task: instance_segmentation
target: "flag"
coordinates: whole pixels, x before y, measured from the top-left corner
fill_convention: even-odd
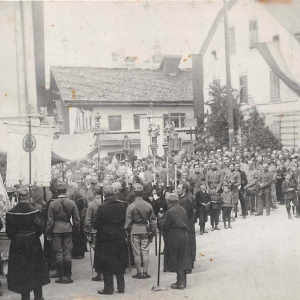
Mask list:
[[[11,187],[15,184],[19,184],[21,179],[23,185],[29,184],[29,139],[28,141],[29,128],[28,124],[9,123],[7,126],[8,137],[7,164],[7,174],[6,183],[7,187]],[[31,182],[32,184],[36,183],[37,186],[49,186],[49,182],[51,181],[51,152],[53,133],[53,128],[48,126],[32,124],[31,129],[32,142],[31,163]]]

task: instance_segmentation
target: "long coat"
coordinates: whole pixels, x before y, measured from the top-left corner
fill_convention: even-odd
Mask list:
[[[95,269],[98,273],[107,274],[122,274],[125,272],[126,264],[126,233],[124,227],[126,216],[126,212],[124,204],[116,200],[114,196],[112,197],[106,197],[106,201],[101,205],[98,208],[92,222],[93,228],[98,231],[96,237],[95,258],[94,263]]]
[[[202,190],[198,190],[195,196],[196,210],[197,218],[199,218],[199,223],[206,223],[208,218],[207,219],[209,208],[208,206],[204,206],[204,204],[209,204],[210,202],[210,195],[207,191],[203,192]]]
[[[195,227],[195,216],[194,211],[195,207],[194,200],[190,195],[191,194],[186,194],[182,196],[181,196],[179,200],[179,204],[185,209],[188,219],[188,227],[189,239],[190,247],[192,262],[194,262],[196,257],[196,246]]]
[[[44,232],[44,225],[42,220],[39,215],[39,211],[34,209],[28,202],[20,202],[6,214],[6,233],[11,242],[9,256],[7,281],[9,290],[20,294],[29,292],[37,288],[50,283],[50,281],[45,259],[39,237]]]
[[[164,236],[165,245],[164,252],[164,271],[175,272],[192,269],[192,261],[190,253],[190,248],[188,228],[188,219],[185,210],[178,204],[174,204],[166,213],[164,219],[162,223],[162,228]]]

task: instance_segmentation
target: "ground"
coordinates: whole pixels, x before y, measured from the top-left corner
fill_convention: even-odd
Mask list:
[[[161,273],[161,287],[169,290],[157,292],[150,291],[152,287],[157,285],[157,259],[155,255],[153,242],[151,252],[149,272],[153,278],[146,280],[137,280],[130,278],[136,272],[134,268],[130,274],[127,269],[125,276],[126,286],[125,294],[119,294],[115,292],[113,296],[101,296],[96,292],[103,288],[103,283],[90,281],[92,276],[89,252],[83,260],[73,260],[73,275],[74,283],[70,285],[64,285],[52,283],[44,287],[45,300],[56,299],[82,299],[91,300],[98,299],[143,300],[170,299],[174,300],[181,299],[200,299],[211,300],[220,299],[224,300],[231,299],[280,300],[299,299],[300,287],[300,262],[299,258],[300,250],[300,236],[297,232],[300,228],[300,219],[288,220],[284,205],[276,211],[272,211],[270,216],[249,216],[246,220],[239,216],[237,220],[232,224],[233,228],[225,230],[222,224],[220,231],[211,232],[208,224],[209,233],[202,236],[199,235],[199,226],[196,224],[197,244],[197,260],[192,274],[188,276],[188,285],[186,290],[171,290],[170,285],[175,282],[176,275],[172,273]],[[2,277],[2,290],[4,294],[1,299],[20,299],[20,295],[12,293],[7,290],[6,280]]]

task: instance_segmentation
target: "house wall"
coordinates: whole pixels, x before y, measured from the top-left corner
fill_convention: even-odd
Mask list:
[[[83,118],[82,112],[84,112],[84,117],[88,119],[88,125],[90,124],[89,119],[91,116],[92,124],[92,128],[95,128],[95,118],[98,112],[101,117],[100,124],[100,128],[108,129],[108,116],[113,115],[121,115],[121,121],[122,127],[121,131],[135,131],[134,127],[134,123],[133,114],[148,114],[152,111],[153,115],[162,115],[167,112],[170,113],[185,113],[185,117],[193,117],[193,105],[187,106],[156,106],[152,107],[146,106],[125,106],[103,107],[95,107],[91,110],[75,108],[70,108],[69,111],[70,125],[70,129],[74,128],[76,132],[76,119],[80,118],[82,124],[83,121],[82,116]],[[89,125],[87,130],[91,129]],[[74,131],[69,133],[74,134]],[[86,123],[86,119],[84,122]]]
[[[299,97],[288,87],[280,80],[280,100],[275,102],[271,100],[270,89],[270,68],[256,48],[250,50],[249,43],[249,21],[257,18],[258,26],[258,43],[272,42],[273,36],[278,34],[280,38],[280,47],[288,67],[293,75],[300,83],[300,48],[299,43],[269,12],[264,5],[257,2],[253,2],[239,1],[229,12],[228,16],[229,22],[229,26],[235,26],[235,53],[230,55],[232,88],[239,89],[239,75],[247,75],[249,100],[256,105],[260,112],[266,116],[266,124],[272,128],[272,124],[280,123],[282,135],[281,136],[283,144],[293,148],[294,144],[294,139],[296,139],[296,145],[299,145],[299,114],[300,110]],[[205,102],[209,100],[209,84],[213,82],[213,79],[220,79],[220,84],[225,86],[226,82],[224,28],[224,24],[221,22],[213,39],[204,57],[204,94]],[[214,49],[217,53],[217,60],[211,53]],[[283,117],[277,118],[280,114],[289,117]],[[296,135],[294,133],[296,125]]]

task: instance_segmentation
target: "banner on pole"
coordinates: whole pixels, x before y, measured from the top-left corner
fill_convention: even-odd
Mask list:
[[[9,123],[7,126],[8,137],[7,166],[7,176],[6,183],[8,187],[12,187],[15,184],[19,184],[21,180],[23,185],[29,184],[29,147],[31,150],[31,183],[40,186],[49,186],[49,182],[51,181],[51,152],[53,133],[53,128],[49,126],[32,124],[31,129],[31,139],[29,139],[29,124],[17,124]]]

